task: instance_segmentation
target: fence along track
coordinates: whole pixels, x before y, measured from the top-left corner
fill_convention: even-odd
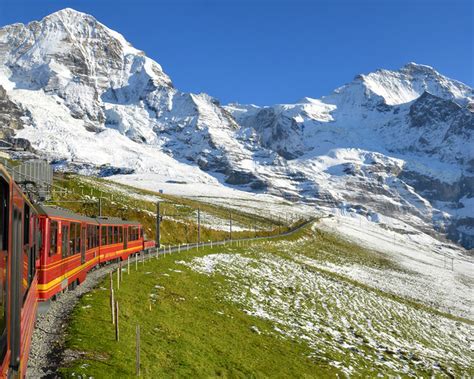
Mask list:
[[[48,377],[53,378],[58,376],[57,370],[64,361],[72,357],[65,357],[64,340],[67,324],[71,314],[81,297],[96,287],[108,274],[117,270],[123,262],[116,262],[102,266],[98,266],[88,273],[85,281],[75,289],[62,294],[58,300],[52,302],[47,311],[38,317],[33,334],[30,356],[26,376],[28,378]],[[313,218],[286,232],[271,236],[238,239],[200,243],[199,247],[221,246],[247,241],[253,241],[279,238],[294,234],[316,220]],[[152,248],[136,254],[135,261],[141,260],[145,261],[158,256],[183,251],[184,244],[173,246],[165,246],[161,248]],[[187,244],[187,250],[198,248],[198,243]]]

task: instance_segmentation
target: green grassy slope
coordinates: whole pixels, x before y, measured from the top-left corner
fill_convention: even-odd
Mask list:
[[[141,328],[142,377],[331,377],[351,375],[356,377],[399,376],[442,377],[472,375],[472,358],[466,338],[466,331],[473,331],[472,323],[431,309],[426,306],[372,288],[344,277],[302,262],[305,257],[317,261],[344,264],[357,263],[365,266],[401,270],[397,266],[371,252],[326,233],[315,233],[306,228],[290,237],[255,242],[239,247],[229,245],[178,253],[138,265],[138,271],[132,264],[130,274],[124,273],[124,279],[116,293],[120,308],[120,341],[116,343],[110,318],[108,278],[93,292],[83,297],[73,316],[68,330],[67,347],[80,358],[65,365],[61,371],[64,377],[83,375],[99,378],[116,377],[133,377],[135,373],[135,327],[139,324]]]

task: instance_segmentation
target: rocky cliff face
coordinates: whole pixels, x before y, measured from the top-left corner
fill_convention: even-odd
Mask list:
[[[235,186],[244,190],[266,192],[333,208],[340,208],[368,215],[376,213],[388,214],[426,231],[441,231],[468,247],[474,246],[473,178],[474,174],[473,129],[473,89],[461,83],[443,76],[430,67],[411,63],[396,71],[382,70],[358,76],[351,82],[320,99],[304,98],[296,103],[263,107],[235,104],[224,106],[208,95],[183,93],[176,89],[160,65],[132,46],[118,33],[109,29],[91,16],[66,8],[37,22],[7,26],[0,29],[0,124],[5,136],[27,139],[37,151],[61,165],[84,171],[105,174],[121,173],[158,175],[163,180],[178,180],[190,183],[218,183]]]

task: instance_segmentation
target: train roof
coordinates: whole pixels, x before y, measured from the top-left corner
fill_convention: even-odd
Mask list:
[[[61,218],[76,220],[90,223],[94,224],[98,224],[97,219],[90,217],[85,216],[71,211],[60,207],[51,206],[37,205],[38,213],[42,215],[45,215],[50,217]]]
[[[114,217],[99,217],[95,219],[99,224],[110,225],[110,224],[127,225],[137,225],[137,226],[141,225],[139,222],[127,220],[124,220],[120,218]]]
[[[60,207],[52,206],[37,205],[38,213],[50,217],[70,219],[99,225],[108,225],[112,224],[117,225],[142,225],[138,222],[125,220],[119,218],[113,217],[97,217],[99,218],[85,216],[71,211]]]

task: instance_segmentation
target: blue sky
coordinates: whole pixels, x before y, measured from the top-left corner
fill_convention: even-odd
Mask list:
[[[94,15],[98,20],[121,33],[135,46],[160,63],[179,89],[188,92],[206,92],[225,103],[232,102],[264,104],[294,102],[305,96],[320,97],[349,81],[358,73],[366,73],[379,68],[397,69],[410,61],[431,65],[443,74],[474,86],[473,38],[473,1],[455,0],[361,0],[323,0],[319,1],[289,0],[176,0],[172,1],[132,0],[0,0],[0,25],[35,20],[66,6]]]

